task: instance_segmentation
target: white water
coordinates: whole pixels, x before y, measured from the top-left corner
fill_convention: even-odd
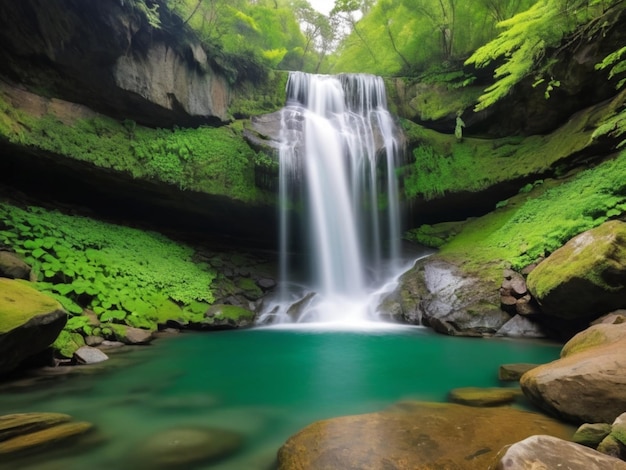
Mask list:
[[[280,219],[280,294],[260,318],[261,323],[326,322],[359,322],[377,319],[376,307],[378,299],[400,271],[400,211],[396,169],[400,156],[400,134],[387,108],[384,84],[381,78],[369,75],[322,76],[295,72],[290,75],[287,87],[287,104],[282,112],[282,121],[279,175]],[[303,260],[300,252],[308,256]]]

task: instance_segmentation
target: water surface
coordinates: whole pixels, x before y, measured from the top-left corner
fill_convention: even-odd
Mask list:
[[[23,463],[19,468],[49,470],[129,468],[134,449],[153,433],[173,427],[199,424],[237,431],[244,436],[245,447],[236,456],[201,468],[232,470],[271,468],[277,448],[292,434],[315,420],[335,416],[376,411],[402,399],[445,401],[450,388],[471,386],[499,386],[497,374],[499,364],[517,362],[544,363],[558,358],[559,346],[544,342],[503,339],[478,339],[445,337],[419,327],[331,331],[310,326],[303,328],[279,328],[187,334],[160,340],[148,347],[136,347],[114,358],[106,369],[95,374],[83,374],[52,380],[34,389],[0,393],[0,414],[31,411],[50,411],[68,413],[77,419],[93,422],[104,438],[103,443],[83,453],[46,458],[44,462]]]

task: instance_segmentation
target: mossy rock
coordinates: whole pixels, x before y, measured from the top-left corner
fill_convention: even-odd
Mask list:
[[[529,290],[539,303],[544,313],[562,318],[573,319],[599,316],[614,310],[626,307],[626,223],[617,220],[605,223],[598,227],[582,233],[572,239],[542,262],[529,274],[527,282]]]
[[[14,369],[26,358],[42,351],[54,342],[67,321],[67,314],[62,308],[59,302],[36,290],[27,282],[0,278],[0,373]]]
[[[519,389],[499,387],[484,388],[478,387],[467,387],[463,388],[453,389],[450,393],[450,401],[461,404],[478,407],[491,406],[496,406],[513,403],[521,393]]]
[[[74,354],[77,350],[85,345],[85,341],[82,335],[79,333],[62,330],[52,346],[59,355],[66,358],[72,358]]]
[[[210,307],[205,314],[204,318],[199,326],[202,329],[229,329],[245,327],[253,324],[256,314],[250,310],[238,306],[221,304],[217,304]]]
[[[85,434],[93,428],[93,424],[86,422],[66,422],[11,438],[0,443],[0,456],[19,454],[36,449],[38,450],[53,445],[58,445],[59,442],[74,440],[77,436]]]
[[[607,423],[586,423],[579,427],[573,436],[572,441],[588,447],[595,448],[611,433],[611,425]]]

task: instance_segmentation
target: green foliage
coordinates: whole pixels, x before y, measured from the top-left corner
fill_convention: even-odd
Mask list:
[[[619,0],[606,1],[596,0],[576,0],[566,2],[562,0],[539,0],[530,8],[498,24],[503,30],[498,37],[476,50],[466,62],[482,68],[501,58],[505,61],[495,69],[494,77],[497,81],[485,89],[485,93],[480,98],[475,110],[479,111],[492,105],[508,94],[513,87],[526,77],[538,75],[535,85],[542,83],[544,75],[549,75],[551,65],[550,61],[543,62],[548,50],[559,45],[566,36],[586,24],[589,30],[585,33],[590,37],[599,28],[603,27],[602,19],[610,7],[623,3]],[[551,76],[545,91],[547,99],[554,87],[561,84],[558,80]]]
[[[510,199],[506,207],[478,219],[467,222],[462,232],[442,248],[441,255],[459,258],[467,257],[467,263],[479,270],[481,266],[493,266],[495,270],[507,265],[519,269],[554,251],[577,234],[597,226],[610,219],[620,216],[626,212],[626,152],[622,152],[616,158],[584,171],[562,184],[547,180],[537,186],[529,193],[522,193]],[[500,259],[500,264],[493,263]]]
[[[607,55],[602,62],[596,65],[596,69],[602,70],[610,67],[609,79],[622,75],[626,72],[626,57],[626,46],[625,46]],[[626,78],[622,78],[617,82],[616,88],[619,89],[623,87],[626,83]]]
[[[30,207],[26,210],[2,203],[0,207],[0,243],[10,247],[22,255],[31,266],[39,281],[34,286],[58,299],[72,316],[65,327],[68,332],[92,333],[90,318],[80,316],[84,308],[94,311],[101,322],[124,323],[133,326],[152,329],[169,318],[184,321],[186,312],[179,307],[192,311],[199,302],[208,305],[214,301],[211,287],[216,273],[206,265],[192,262],[193,250],[170,240],[161,235],[95,221],[86,218],[45,211],[37,207]],[[68,339],[67,335],[61,341],[64,345]]]
[[[217,128],[209,127],[173,129],[154,129],[138,126],[132,121],[119,122],[105,117],[78,119],[69,124],[62,122],[52,114],[37,118],[14,109],[0,96],[0,131],[6,139],[12,142],[31,146],[98,166],[128,173],[135,178],[153,179],[175,185],[181,188],[230,197],[246,201],[253,201],[262,196],[255,187],[254,165],[255,153],[241,137],[241,126],[235,124]]]

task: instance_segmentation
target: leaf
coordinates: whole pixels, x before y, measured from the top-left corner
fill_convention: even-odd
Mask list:
[[[40,248],[37,248],[32,251],[32,255],[33,257],[38,259],[42,257],[42,256],[47,253],[42,249]]]

